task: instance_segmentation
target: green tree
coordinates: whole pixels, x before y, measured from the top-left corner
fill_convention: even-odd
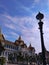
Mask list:
[[[17,61],[23,61],[24,59],[20,51],[19,54],[17,56]]]
[[[42,54],[40,54],[39,57],[39,61],[42,65],[43,59],[42,58]]]
[[[43,60],[42,57],[42,53],[39,53],[36,57],[38,64],[42,64]]]
[[[1,65],[4,65],[6,61],[5,57],[1,57]]]
[[[9,63],[13,63],[13,54],[11,52],[8,56]]]

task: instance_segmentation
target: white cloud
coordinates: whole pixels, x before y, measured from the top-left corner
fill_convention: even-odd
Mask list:
[[[6,27],[11,29],[16,30],[15,26],[12,24],[6,24],[5,22],[5,25]]]
[[[35,3],[39,3],[41,1],[39,0],[34,0]]]
[[[25,40],[26,43],[29,44],[31,40],[31,43],[35,41],[35,37],[37,37],[37,27],[36,27],[36,23],[34,22],[33,17],[20,17],[18,18],[18,17],[12,17],[8,15],[3,15],[5,17],[5,20],[4,21],[7,21],[7,22],[4,23],[4,26],[6,26],[7,28],[11,29],[11,31],[7,33],[11,34],[11,36],[15,36],[16,35],[16,38],[18,35],[17,35],[17,31],[21,32],[23,40]],[[12,29],[16,31],[16,33],[15,32],[11,32],[12,31]],[[36,43],[33,43],[33,46],[36,45]],[[29,25],[29,27],[27,27]],[[7,20],[8,19],[8,21]],[[3,21],[2,22],[3,22]],[[8,22],[9,22],[9,23]],[[35,24],[34,24],[35,23]],[[36,34],[36,35],[35,34]]]
[[[47,5],[49,9],[49,0],[47,0]]]
[[[40,33],[38,29],[39,26],[38,26],[38,23],[37,20],[35,19],[35,16],[31,16],[31,17],[20,17],[19,18],[15,16],[15,17],[12,17],[8,15],[4,15],[5,18],[4,21],[6,21],[8,19],[8,21],[4,23],[4,26],[6,26],[8,28],[11,29],[11,31],[10,32],[6,32],[12,35],[11,36],[15,37],[14,40],[16,37],[18,37],[19,34],[16,32],[19,31],[21,33],[21,35],[26,44],[28,45],[30,44],[30,41],[33,47],[35,47],[36,50],[36,52],[38,52],[41,51]],[[48,23],[49,19],[46,17],[44,18],[43,22],[44,21],[44,25],[43,24],[44,28],[43,28],[43,32],[44,32],[44,42],[45,42],[45,45],[47,49],[49,49],[49,47],[47,47],[49,45],[48,42],[49,42],[48,39],[49,39],[49,22]],[[13,32],[12,30],[14,30]],[[28,27],[29,24],[29,27]],[[10,22],[8,23],[8,22]],[[9,24],[9,23],[11,23]],[[46,43],[47,42],[47,44]],[[34,14],[35,15],[35,14]],[[3,22],[3,21],[2,22]],[[3,24],[3,23],[2,23]],[[13,39],[13,38],[12,39]]]
[[[29,12],[32,13],[31,7],[27,7],[24,6],[20,7],[24,10]],[[34,8],[33,5],[32,8]]]
[[[35,19],[36,13],[33,12],[32,10],[33,10],[33,8],[35,8],[35,5],[37,5],[38,4],[39,5],[40,3],[41,7],[45,6],[45,3],[46,3],[47,6],[48,6],[48,10],[49,10],[49,0],[47,0],[47,3],[46,0],[45,0],[45,3],[44,3],[44,1],[43,2],[41,0],[34,0],[33,3],[29,7],[24,6],[24,4],[18,1],[17,4],[20,4],[21,6],[19,6],[20,7],[20,9],[22,8],[24,10],[30,13],[27,14],[32,13],[32,15],[31,16],[26,16],[26,17],[17,17],[17,16],[14,16],[14,17],[11,16],[7,13],[8,12],[8,9],[7,9],[8,8],[2,5],[0,5],[1,8],[3,8],[5,10],[5,12],[3,12],[4,14],[0,14],[0,22],[3,26],[4,27],[3,29],[4,30],[4,28],[6,29],[6,31],[5,31],[5,38],[8,38],[9,36],[12,36],[10,37],[12,39],[13,42],[13,39],[15,39],[16,37],[18,37],[19,33],[18,32],[20,32],[21,34],[20,34],[27,45],[29,45],[30,44],[30,41],[33,47],[35,47],[36,50],[36,52],[38,52],[41,51],[40,32],[39,32],[38,27],[39,27],[38,24],[37,20]],[[44,32],[44,44],[45,44],[47,50],[48,49],[49,50],[49,14],[46,14],[47,12],[44,12],[45,9],[44,10],[42,10],[44,14],[45,13],[46,14],[44,19],[43,22],[44,21],[44,24],[43,24],[43,32]],[[9,31],[7,30],[8,27]],[[6,34],[6,32],[8,33]],[[12,38],[12,37],[14,37]],[[15,0],[16,1],[16,0]],[[44,3],[44,4],[43,3]],[[49,12],[49,11],[48,11]],[[6,28],[5,27],[6,27]],[[8,34],[8,35],[7,35]]]
[[[11,31],[10,34],[15,37],[18,37],[18,34],[15,32]]]

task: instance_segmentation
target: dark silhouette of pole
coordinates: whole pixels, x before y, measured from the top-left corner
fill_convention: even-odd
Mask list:
[[[38,25],[39,25],[40,34],[41,38],[41,41],[42,53],[43,65],[46,65],[46,62],[45,51],[44,41],[43,36],[43,22],[41,21],[44,17],[44,15],[39,12],[36,17],[39,21]]]

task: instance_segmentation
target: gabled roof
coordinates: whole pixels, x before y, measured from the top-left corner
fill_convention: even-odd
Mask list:
[[[20,38],[22,37],[20,35],[19,38],[15,41],[15,45],[24,45],[24,41]]]
[[[0,40],[5,40],[4,36],[1,31],[1,27],[0,29]]]
[[[34,50],[35,52],[35,48],[31,46],[31,43],[28,48],[28,50]]]
[[[4,43],[9,45],[16,46],[13,41],[12,43],[11,41],[5,40]]]
[[[15,43],[7,40],[3,40],[0,42],[3,42],[6,46],[6,44],[8,45],[17,46],[14,44]]]
[[[0,40],[5,40],[4,35],[2,34],[0,34]]]

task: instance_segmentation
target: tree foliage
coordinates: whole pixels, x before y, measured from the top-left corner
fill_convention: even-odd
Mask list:
[[[0,61],[1,65],[3,65],[6,61],[5,57],[0,57]]]

